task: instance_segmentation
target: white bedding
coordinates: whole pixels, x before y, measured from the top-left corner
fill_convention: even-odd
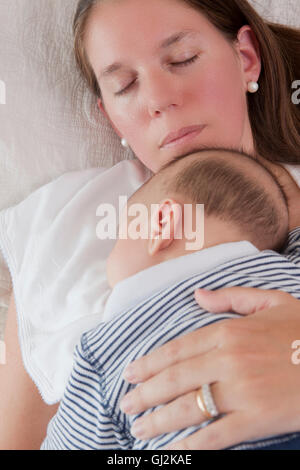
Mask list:
[[[132,158],[132,154],[121,147],[118,138],[98,110],[96,102],[84,85],[75,66],[75,61],[72,51],[72,20],[78,0],[0,0],[0,80],[6,84],[6,105],[0,104],[0,209],[11,206],[21,201],[35,189],[69,171],[95,167],[110,167],[123,159]],[[300,0],[251,0],[257,9],[269,20],[296,25],[300,24]],[[0,255],[0,339],[3,331],[4,319],[12,286],[10,276],[4,261]]]
[[[23,360],[26,369],[36,384],[45,402],[51,404],[60,400],[72,366],[73,350],[82,333],[97,325],[103,316],[104,308],[110,289],[106,279],[106,261],[116,239],[99,239],[100,225],[106,215],[99,212],[100,204],[110,204],[118,210],[120,195],[128,197],[146,181],[147,175],[145,168],[139,161],[122,161],[110,169],[98,168],[69,172],[35,191],[18,205],[0,212],[0,249],[4,254],[12,276],[18,319],[19,338]],[[23,235],[16,234],[18,229]]]

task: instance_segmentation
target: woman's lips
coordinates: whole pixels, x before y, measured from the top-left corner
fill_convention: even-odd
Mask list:
[[[193,139],[203,130],[205,126],[201,126],[195,126],[188,128],[183,128],[176,134],[180,136],[176,138],[175,134],[169,134],[169,135],[164,141],[160,147],[164,149],[169,148],[183,144]]]

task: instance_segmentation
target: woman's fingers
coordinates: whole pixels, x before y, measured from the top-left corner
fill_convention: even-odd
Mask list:
[[[274,290],[268,290],[246,287],[230,287],[212,291],[201,289],[197,289],[195,292],[195,299],[201,307],[213,313],[233,312],[245,315],[252,314],[264,309],[269,308],[283,304],[290,298],[290,295],[282,291]]]
[[[161,371],[177,363],[194,356],[205,353],[212,349],[218,344],[218,340],[220,336],[220,324],[228,321],[223,320],[216,324],[208,325],[187,335],[177,338],[167,343],[149,354],[138,359],[127,366],[122,376],[129,382],[134,383],[139,383],[157,374]]]
[[[247,423],[247,418],[244,412],[238,411],[219,418],[219,419],[211,423],[199,431],[198,431],[182,440],[168,446],[166,450],[216,450],[225,449],[245,440],[251,432],[250,423]]]
[[[208,361],[205,354],[201,357],[196,357],[171,366],[146,381],[124,396],[120,404],[121,410],[128,414],[136,414],[162,403],[166,403],[182,395],[199,388],[202,383],[214,383],[217,376],[222,379],[221,364],[220,357],[217,350],[210,352]],[[187,369],[189,374],[189,381],[186,380]]]
[[[172,365],[194,356],[208,352],[216,346],[222,336],[222,329],[221,325],[229,320],[223,320],[216,324],[212,324],[194,332],[171,341],[147,355],[142,357],[128,365],[124,372],[123,376],[128,382],[137,383],[144,381]],[[250,314],[272,307],[281,305],[288,301],[291,302],[291,296],[283,291],[271,290],[266,290],[243,287],[232,287],[213,291],[208,291],[201,289],[195,290],[195,299],[201,307],[213,313],[233,312],[245,315]]]
[[[161,348],[156,354],[156,361],[160,362],[151,369],[150,356],[148,370],[139,370],[142,383],[123,398],[121,409],[129,414],[136,414],[150,408],[164,404],[161,408],[140,418],[136,422],[144,433],[143,440],[155,435],[174,431],[203,422],[203,417],[195,402],[195,393],[204,382],[211,384],[213,397],[219,412],[225,415],[173,446],[172,449],[220,449],[227,448],[246,440],[256,439],[273,434],[279,434],[299,430],[299,418],[300,414],[299,401],[300,377],[291,358],[293,341],[299,337],[300,302],[292,296],[283,292],[269,291],[255,291],[244,288],[241,293],[234,288],[227,290],[227,303],[225,307],[229,310],[236,310],[240,313],[258,312],[247,317],[221,321],[181,337],[175,346],[170,344]],[[131,410],[126,411],[125,400],[130,397]],[[232,302],[231,297],[233,293],[242,300],[237,303]],[[251,290],[251,299],[247,302],[247,296]],[[246,296],[244,305],[242,299],[244,291]],[[256,296],[254,311],[252,300]],[[212,302],[209,309],[214,310]],[[146,378],[150,370],[151,376]],[[284,398],[287,390],[288,398]]]
[[[131,429],[131,433],[136,437],[142,440],[150,439],[160,434],[176,431],[187,427],[197,425],[207,421],[207,418],[204,416],[197,403],[197,391],[192,391],[180,397],[149,414],[137,419]],[[220,413],[229,412],[228,404],[223,399],[231,395],[219,382],[211,385],[211,391],[217,408]]]

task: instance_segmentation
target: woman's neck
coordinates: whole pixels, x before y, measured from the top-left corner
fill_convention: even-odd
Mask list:
[[[298,185],[294,179],[285,167],[278,163],[275,163],[262,159],[262,163],[270,170],[280,185],[286,196],[288,202],[289,216],[289,231],[290,231],[300,226],[300,189]]]

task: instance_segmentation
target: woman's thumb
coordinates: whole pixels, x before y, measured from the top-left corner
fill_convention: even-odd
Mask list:
[[[212,291],[201,289],[197,289],[195,292],[195,298],[199,306],[213,313],[219,313],[232,312],[246,315],[254,313],[261,310],[279,305],[287,301],[288,294],[284,292],[275,290],[265,290],[256,288],[244,287],[230,287]]]

